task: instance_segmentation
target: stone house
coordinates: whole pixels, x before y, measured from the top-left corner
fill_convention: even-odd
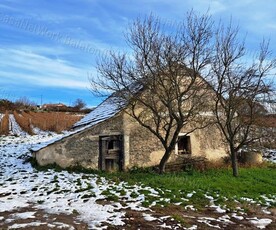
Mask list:
[[[58,104],[43,104],[41,108],[42,110],[51,111],[62,111],[68,108],[67,107],[66,105],[61,103],[56,103]]]
[[[33,154],[39,164],[44,165],[55,163],[62,167],[67,167],[77,165],[87,168],[105,170],[126,170],[135,166],[144,167],[158,165],[164,153],[164,149],[159,140],[145,128],[141,126],[131,117],[118,107],[111,96],[104,101],[89,114],[74,125],[74,132],[39,149],[36,149]],[[227,151],[222,138],[220,132],[216,126],[209,126],[206,128],[197,130],[193,132],[188,136],[184,135],[185,130],[180,134],[178,143],[175,147],[175,151],[170,158],[171,161],[180,156],[185,157],[191,157],[202,156],[212,161],[219,160],[226,156]]]

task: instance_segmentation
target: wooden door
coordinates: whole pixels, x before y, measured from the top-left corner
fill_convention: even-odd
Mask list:
[[[99,146],[100,150],[99,163],[99,167],[101,170],[108,171],[121,171],[123,166],[123,136],[121,135],[114,135],[110,136],[106,136],[100,137],[100,141]]]

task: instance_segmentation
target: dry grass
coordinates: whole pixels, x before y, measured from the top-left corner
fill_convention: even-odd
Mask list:
[[[208,161],[207,164],[207,169],[228,169],[226,168],[230,169],[231,167],[230,159],[229,158],[229,162],[224,162],[223,160],[219,161]]]
[[[63,112],[24,112],[24,111],[19,113],[19,112],[14,111],[13,113],[15,118],[17,122],[24,131],[32,135],[34,134],[33,131],[33,127],[36,127],[44,131],[51,131],[59,133],[65,130],[67,130],[71,128],[74,123],[78,121],[82,117],[75,115],[67,114]]]
[[[51,131],[59,133],[64,130],[67,130],[71,128],[73,124],[77,122],[82,117],[75,115],[67,114],[63,112],[33,112],[25,113],[21,114],[25,117],[28,117],[31,121],[32,125],[42,130],[47,131]]]
[[[32,128],[32,126],[31,121],[29,117],[23,116],[23,114],[19,114],[18,112],[14,111],[13,114],[15,118],[15,119],[18,124],[22,129],[23,130],[29,134],[32,135],[34,134]]]
[[[3,117],[2,116],[0,127],[0,135],[8,135],[9,133],[9,114],[7,111]]]
[[[81,116],[69,114],[62,112],[24,112],[12,111],[16,121],[23,131],[27,132],[28,134],[33,135],[33,127],[36,127],[44,131],[51,131],[59,133],[65,130],[69,130],[73,124],[80,120],[83,117]],[[1,120],[0,127],[0,135],[9,135],[9,112],[7,111]]]

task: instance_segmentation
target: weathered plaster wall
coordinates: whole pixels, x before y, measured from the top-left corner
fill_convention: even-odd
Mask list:
[[[44,165],[51,164],[55,163],[64,168],[69,166],[80,165],[87,168],[98,169],[99,153],[99,135],[108,135],[116,133],[122,133],[122,121],[121,114],[115,117],[86,130],[63,139],[35,153],[37,161],[40,165]]]
[[[190,134],[191,138],[191,147],[192,155],[195,156],[201,156],[205,157],[209,160],[214,161],[218,161],[222,160],[223,157],[227,156],[227,146],[223,143],[223,138],[218,128],[215,125],[211,126],[211,125],[203,129],[199,129]]]
[[[162,145],[158,139],[151,133],[145,128],[141,126],[131,118],[125,114],[124,121],[124,133],[129,139],[128,148],[129,160],[127,165],[126,163],[127,168],[130,168],[134,166],[145,167],[149,166],[158,165],[164,153],[164,149]],[[191,146],[192,156],[201,156],[205,157],[209,160],[214,161],[219,161],[227,155],[226,147],[223,143],[223,139],[219,130],[216,126],[209,126],[206,128],[197,130],[190,134],[189,135],[191,139]],[[177,158],[177,151],[170,156],[170,162]],[[183,129],[181,133],[185,133],[185,129]]]

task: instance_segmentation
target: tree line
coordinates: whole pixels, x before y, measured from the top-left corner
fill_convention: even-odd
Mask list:
[[[47,104],[50,106],[46,106],[44,110],[42,105],[37,105],[37,104],[26,97],[22,97],[14,101],[14,102],[7,99],[0,99],[0,111],[1,113],[5,113],[5,111],[10,111],[21,110],[32,111],[43,110],[47,111],[74,112],[82,112],[87,113],[91,111],[90,109],[86,108],[86,103],[81,99],[76,99],[72,104],[72,106],[68,106],[64,104],[62,107],[60,107],[54,106],[57,104]]]

